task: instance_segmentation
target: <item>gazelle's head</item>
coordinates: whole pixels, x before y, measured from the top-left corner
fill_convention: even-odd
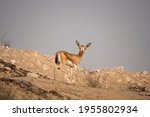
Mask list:
[[[89,43],[85,45],[81,45],[79,42],[79,41],[76,40],[76,44],[78,45],[80,51],[83,52],[89,47],[90,47],[91,43]]]

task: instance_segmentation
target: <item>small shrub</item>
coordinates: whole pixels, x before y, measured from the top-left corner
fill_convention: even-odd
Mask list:
[[[96,78],[87,77],[88,85],[90,87],[98,87],[99,85],[99,80],[100,79]]]
[[[4,43],[4,47],[7,48],[11,47],[10,46],[10,41],[5,41]]]

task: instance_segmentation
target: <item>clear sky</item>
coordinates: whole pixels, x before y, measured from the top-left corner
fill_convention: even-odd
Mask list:
[[[78,48],[76,44],[75,45],[75,40],[79,40],[83,44],[91,42],[93,44],[86,51],[84,56],[79,66],[85,67],[89,69],[95,69],[104,67],[123,66],[128,70],[135,71],[142,71],[146,70],[150,71],[150,0],[0,0],[0,36],[5,33],[5,40],[10,40],[11,46],[20,49],[35,49],[41,52],[49,54],[54,54],[58,50],[65,50],[74,53],[78,53]]]

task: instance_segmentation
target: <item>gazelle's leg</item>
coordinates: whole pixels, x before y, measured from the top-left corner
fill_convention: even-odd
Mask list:
[[[71,75],[71,77],[73,72],[72,68],[73,67],[70,67],[70,71]]]
[[[77,65],[73,64],[74,71],[75,70],[77,69]]]

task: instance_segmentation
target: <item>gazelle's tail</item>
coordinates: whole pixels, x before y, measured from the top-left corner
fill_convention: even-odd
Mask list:
[[[55,60],[55,64],[59,65],[60,63],[60,57],[59,53],[56,53]]]

